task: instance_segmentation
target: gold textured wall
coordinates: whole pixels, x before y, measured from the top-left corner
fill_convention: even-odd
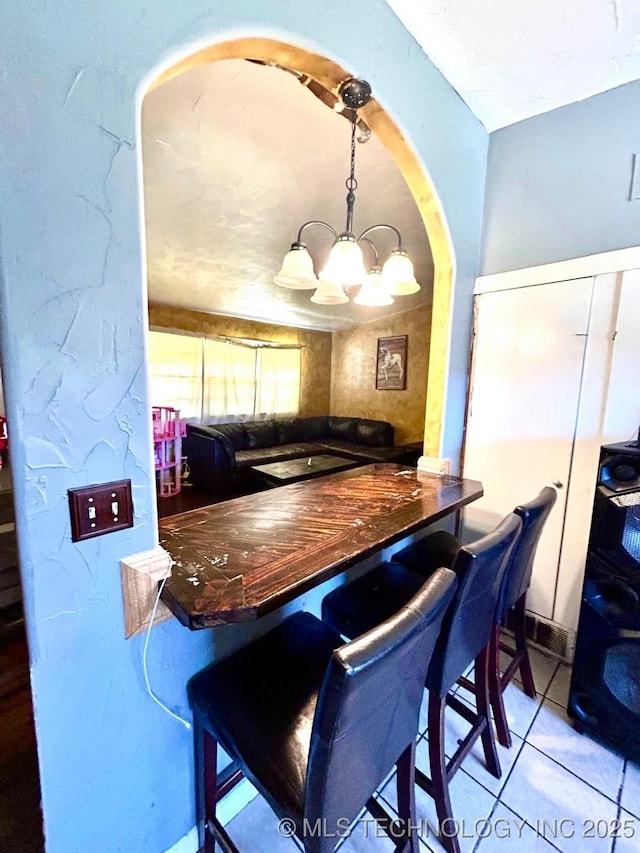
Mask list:
[[[204,335],[215,335],[265,340],[301,346],[301,370],[300,417],[327,414],[330,406],[332,333],[294,328],[189,310],[153,303],[149,303],[149,325],[153,328],[190,332]]]
[[[424,306],[417,309],[359,326],[352,329],[333,332],[331,383],[331,414],[342,416],[350,415],[388,421],[394,425],[396,445],[423,440],[424,429],[431,318],[431,306]],[[407,359],[407,390],[376,390],[377,338],[408,335]]]

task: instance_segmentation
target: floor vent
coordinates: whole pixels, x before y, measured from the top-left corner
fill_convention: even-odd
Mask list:
[[[529,613],[526,618],[526,627],[528,642],[568,663],[572,663],[575,649],[576,634],[575,630],[567,628],[542,617]],[[510,613],[506,623],[507,630],[514,630]]]

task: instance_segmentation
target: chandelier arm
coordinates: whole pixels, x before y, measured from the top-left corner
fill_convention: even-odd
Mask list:
[[[364,230],[361,235],[357,239],[357,243],[364,238],[371,232],[377,229],[383,228],[388,229],[394,232],[397,238],[398,244],[397,249],[402,249],[402,238],[400,233],[398,229],[394,226],[387,224],[382,223],[370,227]]]
[[[297,239],[296,243],[301,243],[301,239],[303,231],[308,227],[314,225],[318,225],[322,226],[330,231],[336,241],[338,237],[338,232],[329,224],[319,220],[310,220],[301,226],[298,232]]]
[[[379,255],[376,247],[372,240],[371,240],[366,236],[362,235],[357,242],[360,242],[360,240],[364,240],[372,248],[374,255],[374,266],[378,266],[379,259]]]

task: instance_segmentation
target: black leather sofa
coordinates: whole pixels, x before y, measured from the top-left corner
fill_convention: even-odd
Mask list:
[[[250,478],[252,466],[306,457],[326,453],[359,461],[365,464],[378,461],[392,461],[402,453],[401,448],[394,447],[394,427],[388,422],[350,417],[319,416],[254,422],[204,425],[187,425],[187,434],[183,441],[183,452],[187,457],[190,470],[190,481],[197,486],[212,491],[218,491],[228,486],[237,486]]]

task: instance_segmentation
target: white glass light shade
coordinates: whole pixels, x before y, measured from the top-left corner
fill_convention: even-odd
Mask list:
[[[413,265],[406,253],[402,250],[394,250],[383,266],[382,270],[382,274],[390,290],[390,293],[394,295],[409,295],[420,291],[420,286],[415,279]]]
[[[314,272],[312,257],[304,246],[298,246],[291,249],[284,257],[281,269],[274,279],[276,284],[292,289],[316,289],[318,282]]]
[[[377,307],[391,305],[394,301],[390,294],[388,286],[384,279],[380,268],[374,267],[368,274],[359,292],[353,301],[357,304],[372,307]]]
[[[340,285],[322,280],[320,280],[315,293],[311,297],[311,301],[317,304],[341,304],[349,301],[348,297]]]
[[[362,284],[366,276],[366,270],[364,264],[362,251],[352,235],[341,235],[331,249],[327,264],[324,269],[320,272],[319,277],[322,281],[346,287]]]

